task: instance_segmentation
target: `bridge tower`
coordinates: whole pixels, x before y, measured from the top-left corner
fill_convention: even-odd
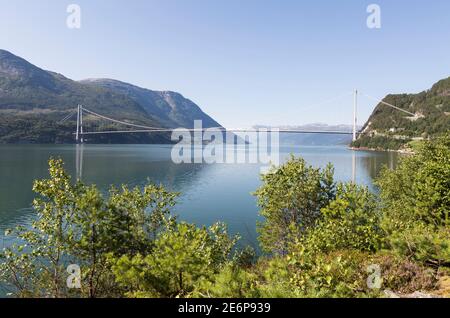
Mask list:
[[[82,143],[84,142],[83,135],[83,109],[82,105],[78,105],[77,112],[77,118],[76,137],[76,142],[78,143]]]
[[[80,105],[80,131],[81,135],[80,139],[81,143],[84,143],[84,136],[83,132],[84,134],[83,127],[83,107],[84,106]]]
[[[358,95],[358,90],[355,90],[354,93],[354,101],[353,118],[353,141],[356,141],[357,139],[357,113]]]

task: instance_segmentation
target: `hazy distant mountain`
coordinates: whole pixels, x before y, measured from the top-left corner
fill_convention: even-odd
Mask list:
[[[205,127],[221,126],[203,112],[197,105],[174,92],[156,92],[143,89],[127,84],[111,80],[94,80],[78,82],[69,79],[60,74],[41,69],[21,58],[7,51],[0,50],[0,142],[15,143],[47,143],[74,142],[73,133],[75,129],[75,119],[62,123],[57,123],[80,104],[91,110],[115,118],[143,125],[155,127],[192,127],[194,119],[203,119]],[[153,134],[123,134],[104,136],[94,136],[88,139],[92,142],[117,143],[147,143],[170,142],[170,134]],[[112,125],[104,128],[113,130],[119,128]],[[89,123],[90,117],[85,119]]]
[[[258,128],[276,128],[289,130],[290,129],[295,130],[318,131],[332,131],[347,132],[351,132],[353,128],[353,126],[352,125],[342,124],[332,125],[324,123],[310,123],[312,124],[296,125],[281,125],[277,126],[257,125],[253,127]],[[360,128],[358,125],[358,129]]]
[[[284,133],[280,133],[280,145],[303,145],[310,146],[317,145],[315,146],[336,145],[348,145],[352,140],[352,135],[336,134],[324,134],[304,133],[300,134]],[[253,128],[276,128],[290,130],[317,131],[328,131],[347,132],[351,132],[353,128],[352,125],[341,124],[339,125],[330,125],[323,123],[313,123],[311,124],[299,125],[295,126],[291,125],[273,126],[258,125]]]

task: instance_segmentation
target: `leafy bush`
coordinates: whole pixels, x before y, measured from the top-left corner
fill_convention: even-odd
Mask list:
[[[433,263],[437,266],[450,263],[449,250],[450,202],[450,133],[431,142],[424,143],[416,155],[402,159],[396,170],[392,171],[385,169],[377,182],[380,188],[380,192],[383,208],[382,226],[388,235],[387,241],[391,248],[403,255],[425,262]]]
[[[264,251],[282,254],[287,252],[289,243],[310,227],[314,225],[321,214],[320,210],[335,198],[335,183],[333,177],[333,169],[331,165],[322,170],[307,165],[304,159],[293,157],[281,167],[272,169],[269,173],[262,176],[263,185],[255,192],[260,209],[260,215],[265,218],[264,222],[258,224],[259,240]]]
[[[136,297],[172,297],[185,296],[194,290],[194,286],[200,279],[211,280],[214,274],[218,272],[229,258],[232,249],[237,239],[230,239],[227,234],[226,229],[223,225],[217,224],[208,229],[204,228],[200,229],[185,223],[177,224],[175,229],[162,232],[155,241],[155,246],[151,254],[145,256],[139,255],[132,257],[125,255],[113,261],[112,270],[118,283],[127,290],[127,296]]]
[[[429,265],[437,268],[441,266],[450,266],[450,228],[444,227],[436,228],[419,223],[417,223],[402,231],[395,231],[389,236],[389,240],[392,250],[398,254]]]
[[[306,253],[303,246],[299,244],[299,249],[282,258],[279,257],[270,261],[268,266],[265,272],[266,284],[261,287],[263,295],[283,297],[367,297],[380,295],[378,290],[371,290],[367,288],[366,283],[367,274],[365,269],[362,265],[367,258],[367,254],[356,251],[338,251],[327,254],[323,253],[314,254],[314,255]]]
[[[49,160],[50,179],[36,181],[33,188],[39,196],[33,203],[38,217],[30,229],[20,227],[6,234],[17,236],[20,242],[0,253],[0,280],[4,282],[14,295],[30,297],[59,297],[76,296],[99,297],[120,295],[121,291],[114,281],[109,268],[108,255],[121,255],[125,250],[129,253],[148,252],[152,250],[154,245],[153,240],[156,233],[173,226],[175,219],[169,215],[170,209],[175,203],[176,194],[168,192],[163,188],[150,185],[141,190],[137,188],[132,190],[124,187],[120,190],[112,187],[109,198],[104,198],[95,186],[87,186],[79,182],[73,183],[65,171],[61,160]],[[82,279],[80,290],[68,289],[66,268],[70,264],[77,264],[81,267]]]
[[[199,280],[194,291],[192,292],[191,297],[212,298],[252,298],[261,297],[261,294],[257,288],[257,275],[237,266],[230,265],[226,266],[210,280],[206,279]]]
[[[349,183],[350,184],[339,184],[337,188],[336,199],[332,201],[325,207],[321,211],[321,217],[316,226],[310,230],[308,234],[303,241],[307,250],[314,253],[325,253],[336,250],[349,249],[353,249],[363,251],[375,251],[381,244],[384,232],[380,229],[380,215],[375,195],[369,192],[368,188]]]

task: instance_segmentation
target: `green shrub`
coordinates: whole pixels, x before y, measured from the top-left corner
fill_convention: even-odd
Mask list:
[[[203,279],[198,281],[194,290],[190,296],[192,297],[211,298],[254,298],[262,296],[256,287],[257,281],[257,275],[246,270],[240,267],[229,264],[223,268],[220,272],[214,275],[213,279]]]
[[[34,201],[34,208],[38,217],[33,223],[31,229],[20,227],[7,233],[16,237],[17,243],[3,250],[0,254],[0,281],[16,297],[95,297],[120,296],[122,291],[114,281],[107,258],[108,254],[121,255],[125,250],[129,253],[148,252],[152,250],[156,233],[172,227],[174,220],[170,215],[170,209],[174,204],[177,194],[168,192],[162,187],[149,185],[142,189],[130,189],[125,186],[120,189],[112,188],[107,198],[94,186],[87,186],[79,182],[73,182],[65,170],[61,160],[49,160],[50,179],[36,180],[32,189],[39,195]],[[67,284],[67,268],[68,264],[78,264],[81,268],[81,289],[68,289]]]
[[[320,253],[313,255],[308,255],[300,244],[298,250],[283,258],[273,259],[265,271],[266,285],[262,288],[266,294],[274,295],[274,290],[284,297],[370,297],[379,295],[379,290],[371,290],[367,288],[366,282],[367,276],[366,269],[362,265],[369,256],[365,253],[350,250],[338,251],[327,254]]]
[[[338,184],[336,198],[321,210],[322,215],[317,225],[308,232],[303,241],[308,252],[325,253],[336,250],[349,249],[353,249],[363,251],[375,251],[381,244],[383,237],[383,232],[380,227],[380,215],[375,195],[370,192],[367,187],[362,187],[351,183],[347,184]]]
[[[218,273],[228,259],[237,239],[229,239],[225,226],[218,224],[208,229],[195,227],[195,225],[180,223],[172,230],[162,232],[155,241],[155,246],[151,253],[145,256],[139,255],[132,257],[125,255],[113,261],[112,270],[118,283],[127,290],[126,295],[130,297],[171,297],[186,296],[194,290],[194,285],[201,279],[212,280],[214,274]]]
[[[403,158],[396,169],[392,171],[385,168],[377,181],[384,209],[384,216],[388,224],[384,224],[388,231],[405,227],[408,223],[417,221],[436,226],[450,226],[450,134],[430,142],[424,142],[416,155]]]
[[[263,185],[255,193],[260,210],[260,215],[264,217],[264,222],[258,223],[259,238],[261,246],[265,252],[283,254],[287,252],[289,244],[303,232],[314,225],[321,214],[320,210],[327,205],[335,196],[335,183],[333,177],[333,168],[329,164],[324,170],[306,165],[305,159],[292,157],[290,160],[279,168],[273,168],[269,173],[262,176]]]
[[[403,159],[395,171],[385,169],[377,182],[379,187],[383,210],[382,225],[387,234],[387,242],[391,248],[401,255],[407,256],[419,261],[439,266],[449,266],[450,262],[449,244],[450,212],[450,133],[435,140],[422,144],[417,154]]]
[[[394,251],[399,255],[405,256],[414,260],[437,268],[441,266],[450,266],[450,228],[446,227],[437,228],[420,223],[416,223],[402,231],[394,231],[389,237],[389,242],[393,251]]]

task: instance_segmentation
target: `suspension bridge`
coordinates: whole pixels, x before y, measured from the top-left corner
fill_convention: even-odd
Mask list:
[[[83,149],[82,145],[88,136],[99,135],[122,134],[151,133],[171,133],[177,129],[162,127],[153,127],[133,122],[128,119],[119,119],[110,117],[91,110],[79,104],[77,109],[70,111],[59,123],[66,122],[76,115],[76,131],[73,133],[77,144],[76,151],[76,170],[77,178],[81,181],[83,168]],[[351,135],[354,142],[359,135],[363,134],[363,131],[358,130],[358,122],[357,118],[358,112],[358,92],[356,89],[353,93],[353,104],[352,131],[326,130],[285,129],[279,129],[263,128],[267,132],[275,131],[279,133],[306,134],[310,134]],[[224,133],[228,132],[233,133],[241,133],[260,132],[262,129],[230,129],[222,127],[211,127],[199,129],[192,128],[184,129],[184,131],[195,132],[216,131]],[[409,116],[417,116],[415,114],[379,99],[363,94],[368,98],[388,107],[404,113]],[[352,180],[356,183],[356,154],[352,153]],[[319,104],[314,105],[315,108],[321,105]],[[344,97],[350,95],[348,92]],[[124,130],[125,126],[129,130]]]
[[[112,118],[106,115],[95,112],[87,108],[82,105],[78,105],[77,109],[72,111],[59,122],[62,123],[70,119],[76,115],[76,132],[74,132],[74,136],[77,143],[84,143],[88,136],[98,135],[121,134],[152,133],[170,133],[176,130],[175,128],[159,127],[153,127],[132,122],[127,119],[122,119]],[[362,132],[358,128],[358,90],[353,91],[353,106],[352,131],[332,130],[318,130],[296,129],[265,128],[266,132],[276,131],[280,133],[303,134],[332,134],[351,135],[354,142]],[[261,131],[261,129],[243,129],[241,128],[233,129],[221,127],[209,127],[200,129],[192,128],[183,128],[184,131],[194,132],[215,131],[226,133],[226,132],[235,133],[248,133]],[[382,104],[404,113],[410,116],[417,116],[412,113],[396,106],[365,94],[363,94],[367,97]],[[89,124],[86,128],[85,116],[89,116]],[[95,125],[96,122],[101,124]]]

